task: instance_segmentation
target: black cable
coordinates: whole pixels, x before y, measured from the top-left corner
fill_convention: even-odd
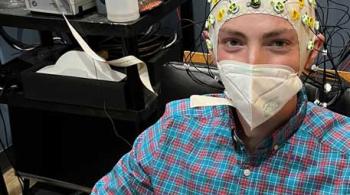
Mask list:
[[[131,148],[132,148],[132,144],[129,142],[123,137],[119,134],[115,126],[115,124],[112,118],[108,112],[106,108],[106,103],[104,100],[104,110],[105,114],[109,120],[112,125],[113,132],[115,136],[119,139],[120,139],[124,142]]]
[[[200,35],[198,35],[195,40],[195,48],[185,57],[184,61],[192,67],[193,67],[198,70],[197,71],[210,77],[213,79],[216,79],[214,74],[211,71],[211,65],[208,61],[207,56],[205,56],[204,52],[202,52],[204,56],[203,56],[206,62],[207,68],[208,69],[207,72],[203,72],[203,71],[198,69],[192,62],[192,58],[195,54],[194,50],[199,47],[203,50],[203,45],[202,36]],[[194,22],[193,20],[187,19],[183,19],[190,22],[198,27],[198,24],[202,23],[201,30],[204,28],[204,23],[203,21],[199,22]],[[188,76],[195,77],[195,75],[191,74]],[[207,86],[212,87],[214,87],[207,84],[206,85]],[[200,40],[199,44],[196,43]],[[197,78],[193,78],[196,80],[198,80]]]
[[[104,112],[107,117],[109,120],[112,126],[112,128],[113,132],[117,139],[121,139],[124,142],[131,148],[132,148],[132,145],[123,137],[119,134],[117,130],[114,122],[112,118],[108,112],[106,106],[106,102],[104,99],[103,104]],[[95,73],[95,77],[98,83],[99,80],[97,72],[97,68],[96,65],[95,60],[93,60],[94,64]],[[98,84],[99,86],[99,83]]]
[[[5,140],[6,144],[6,148],[9,147],[9,143],[7,129],[6,124],[2,111],[1,107],[0,110],[0,116],[3,123],[4,129]]]
[[[17,50],[24,51],[29,51],[34,49],[39,45],[29,45],[19,41],[13,38],[6,32],[2,26],[0,26],[0,34],[5,41],[7,43],[12,47]]]
[[[305,77],[304,81],[314,86],[319,90],[317,95],[321,103],[326,103],[330,105],[336,102],[344,91],[343,81],[338,72],[340,65],[344,63],[344,55],[346,55],[347,49],[346,44],[350,38],[349,27],[350,16],[349,11],[349,6],[330,0],[326,2],[325,6],[318,4],[316,15],[320,22],[320,27],[319,32],[325,36],[325,41],[323,47],[326,53],[322,52],[324,56],[320,56],[316,61],[317,66],[323,67],[321,72],[317,71],[316,72],[312,71]],[[337,16],[338,22],[330,24],[330,16]],[[331,85],[331,91],[325,91],[325,86],[327,83]],[[330,73],[329,70],[335,71]]]

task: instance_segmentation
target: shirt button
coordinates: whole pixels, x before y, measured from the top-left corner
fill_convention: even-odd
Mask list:
[[[279,148],[279,146],[278,145],[274,145],[273,149],[275,150],[273,151],[277,151]]]
[[[244,172],[243,172],[246,177],[250,176],[251,175],[251,171],[249,169],[245,169]]]

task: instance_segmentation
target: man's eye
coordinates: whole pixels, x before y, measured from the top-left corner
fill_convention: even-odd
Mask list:
[[[226,45],[229,47],[241,46],[242,44],[240,41],[236,40],[228,40],[227,42],[226,40]]]
[[[273,42],[269,45],[276,47],[282,47],[280,48],[285,47],[289,45],[288,41],[284,40],[274,40],[276,41],[271,41]]]

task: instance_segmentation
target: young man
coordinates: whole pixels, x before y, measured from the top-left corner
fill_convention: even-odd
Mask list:
[[[312,64],[322,43],[322,35],[315,36],[317,25],[314,10],[315,5],[313,0],[234,0],[212,0],[212,11],[206,25],[209,31],[207,42],[215,57],[225,89],[225,93],[203,97],[194,97],[169,103],[163,116],[158,122],[140,135],[135,142],[132,150],[119,161],[112,171],[99,181],[91,194],[254,194],[258,193],[275,194],[285,193],[302,194],[316,193],[321,194],[350,194],[350,119],[307,102],[306,96],[298,75]]]

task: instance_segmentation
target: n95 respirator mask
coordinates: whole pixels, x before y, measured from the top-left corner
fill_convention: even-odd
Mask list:
[[[219,73],[225,88],[225,93],[230,100],[233,106],[237,109],[244,119],[253,130],[279,112],[293,96],[295,96],[302,87],[302,83],[296,72],[291,67],[283,65],[272,65],[266,64],[253,65],[231,60],[226,60],[218,62]]]

